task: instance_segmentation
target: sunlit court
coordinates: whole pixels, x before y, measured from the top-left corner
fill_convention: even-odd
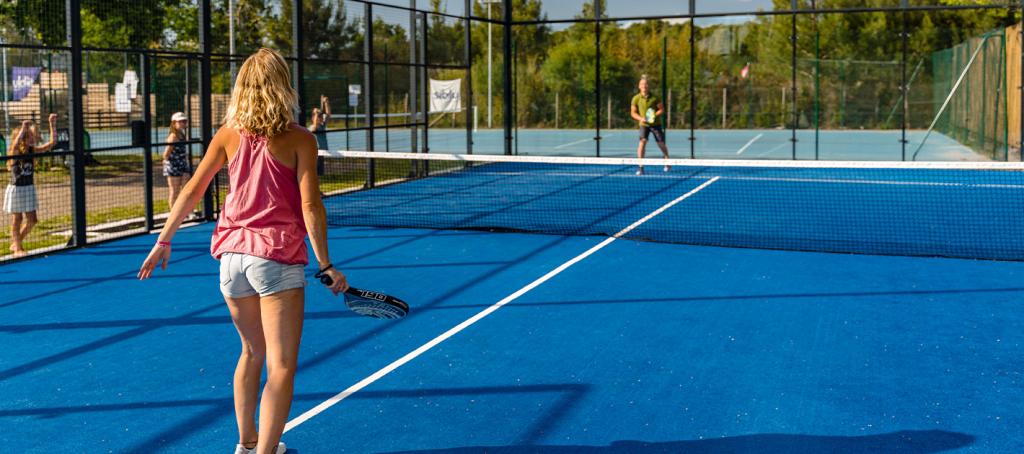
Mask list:
[[[1022,1],[665,0],[30,0],[0,3],[0,179],[4,184],[0,255],[0,446],[15,453],[592,453],[895,454],[1024,452],[1024,210]]]

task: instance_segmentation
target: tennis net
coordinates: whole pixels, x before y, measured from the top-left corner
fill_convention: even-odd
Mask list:
[[[1024,210],[1024,164],[999,162],[990,163],[686,160],[427,154],[339,151],[322,153],[328,163],[328,216],[330,225],[531,232],[562,235],[614,235],[640,219],[649,219],[621,237],[638,240],[712,246],[894,255],[933,256],[1024,261],[1024,224],[1018,221]],[[643,174],[637,174],[639,164],[644,164]]]

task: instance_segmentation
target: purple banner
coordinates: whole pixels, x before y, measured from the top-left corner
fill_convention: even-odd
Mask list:
[[[13,101],[18,101],[27,96],[38,75],[40,74],[42,67],[12,67],[12,75]]]

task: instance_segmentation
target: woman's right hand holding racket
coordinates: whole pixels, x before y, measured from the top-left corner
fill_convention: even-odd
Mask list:
[[[330,264],[320,271],[314,276],[330,289],[335,296],[346,291],[349,287],[346,276],[341,271],[334,268],[332,264]]]

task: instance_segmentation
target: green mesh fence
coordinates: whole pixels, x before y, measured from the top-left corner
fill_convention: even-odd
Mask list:
[[[1006,77],[1006,67],[1005,34],[1000,30],[970,39],[954,47],[934,52],[931,57],[931,99],[934,131],[940,132],[981,154],[995,160],[1006,160],[1008,155]]]

